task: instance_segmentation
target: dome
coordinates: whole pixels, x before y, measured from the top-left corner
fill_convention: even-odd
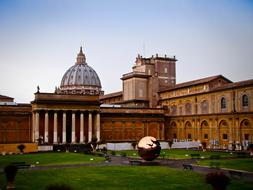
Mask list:
[[[76,63],[66,71],[62,78],[60,88],[56,89],[56,93],[65,94],[80,94],[95,95],[99,95],[102,93],[100,80],[95,70],[87,64],[85,55],[84,55],[82,51],[82,47],[81,46],[80,50],[79,54],[78,54]]]

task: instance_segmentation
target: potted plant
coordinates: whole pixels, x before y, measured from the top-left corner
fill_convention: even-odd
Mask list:
[[[206,151],[207,145],[207,143],[206,142],[202,142],[202,147],[203,151]]]
[[[96,150],[97,144],[98,144],[97,140],[98,140],[96,136],[93,136],[91,140],[91,143],[93,151],[94,153]]]
[[[137,143],[136,140],[135,142],[134,140],[131,144],[131,145],[135,151]]]
[[[227,176],[222,172],[212,172],[207,174],[205,180],[206,178],[206,183],[210,184],[212,186],[213,190],[226,190],[227,185],[230,183],[230,178]]]
[[[249,144],[248,148],[250,152],[250,156],[253,156],[253,144]]]
[[[21,151],[19,152],[23,153],[24,152],[25,146],[24,144],[21,144],[16,147]]]
[[[6,189],[12,189],[16,188],[14,186],[14,182],[17,171],[17,167],[14,165],[9,165],[5,167],[4,170],[6,176],[7,184]]]
[[[171,149],[173,142],[173,140],[168,140],[169,149]]]

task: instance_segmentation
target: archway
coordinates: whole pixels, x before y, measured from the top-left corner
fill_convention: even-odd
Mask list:
[[[242,145],[242,146],[246,147],[253,142],[253,127],[249,120],[247,119],[245,119],[241,121],[240,126],[240,137]]]
[[[190,121],[187,121],[185,124],[185,139],[192,140],[194,138],[193,135],[193,130],[192,125]]]
[[[220,148],[226,149],[228,148],[229,140],[229,126],[227,121],[225,120],[221,120],[219,124],[219,130],[218,128],[219,134],[219,142],[221,143],[219,143],[222,147]]]
[[[200,135],[200,137],[199,137],[202,143],[203,141],[207,143],[209,142],[210,135],[209,132],[209,125],[207,121],[205,120],[201,122]]]

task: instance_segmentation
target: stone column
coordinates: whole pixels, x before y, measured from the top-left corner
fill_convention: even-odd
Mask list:
[[[48,127],[49,123],[48,112],[45,112],[45,119],[44,134],[44,142],[47,143],[48,143]]]
[[[66,143],[66,112],[63,112],[63,116],[62,125],[63,123],[62,130],[62,143]]]
[[[80,114],[80,143],[84,143],[84,114],[82,111]]]
[[[97,141],[100,141],[100,113],[97,113],[96,118],[96,131]]]
[[[89,112],[88,121],[88,141],[89,143],[92,139],[92,114],[93,113]]]
[[[53,143],[57,143],[57,131],[58,121],[57,123],[58,117],[57,118],[58,115],[56,111],[54,113],[54,123],[53,138]]]
[[[35,143],[37,141],[38,143],[39,135],[39,121],[40,117],[39,116],[39,112],[36,112],[35,115]]]
[[[76,142],[75,129],[75,112],[72,111],[72,128],[71,132],[72,130],[71,135],[71,142],[74,143]]]
[[[32,142],[35,142],[35,124],[36,126],[35,122],[35,118],[36,116],[35,117],[35,112],[32,112],[32,132],[31,139],[32,137]]]

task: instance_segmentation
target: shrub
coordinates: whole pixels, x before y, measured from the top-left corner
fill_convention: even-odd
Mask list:
[[[107,153],[107,149],[108,148],[104,147],[103,146],[102,151],[105,155]]]
[[[213,188],[215,190],[225,190],[227,186],[230,182],[230,178],[227,176],[222,172],[212,172],[207,174],[205,180],[206,178],[206,183],[210,184]]]
[[[173,142],[173,140],[169,140],[168,143],[170,149],[171,149]]]
[[[116,152],[115,151],[111,151],[111,155],[116,155]]]
[[[5,167],[4,170],[7,182],[9,183],[7,184],[13,184],[14,181],[18,170],[17,166],[13,165],[9,165]]]

